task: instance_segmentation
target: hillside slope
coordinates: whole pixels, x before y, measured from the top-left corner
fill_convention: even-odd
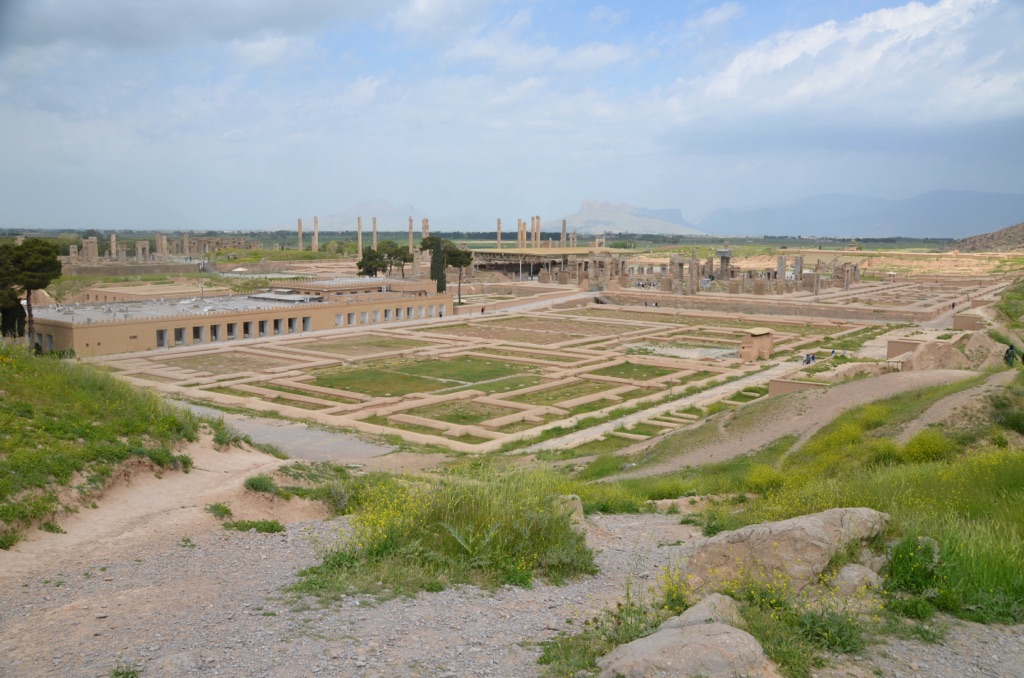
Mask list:
[[[991,252],[1024,251],[1024,222],[993,232],[982,234],[958,240],[951,244],[949,249],[964,252]]]

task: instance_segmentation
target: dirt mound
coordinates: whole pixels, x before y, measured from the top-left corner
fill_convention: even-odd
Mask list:
[[[941,369],[958,369],[967,370],[971,368],[970,360],[952,344],[941,342],[925,342],[918,346],[909,357],[904,360],[901,367],[902,371],[925,371]]]
[[[926,342],[917,347],[908,358],[902,362],[902,371],[917,371],[941,369],[953,369],[982,370],[989,367],[996,367],[1000,365],[1005,347],[991,339],[983,333],[975,332],[963,337],[955,343],[937,342]]]
[[[973,369],[982,370],[992,367],[999,367],[1003,361],[1003,357],[1006,347],[990,338],[985,333],[975,332],[956,341],[956,345],[970,361]]]

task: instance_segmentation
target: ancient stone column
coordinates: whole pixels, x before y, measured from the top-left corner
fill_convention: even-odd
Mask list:
[[[362,231],[362,221],[361,217],[357,217],[357,256],[361,258],[363,254]]]
[[[786,268],[787,264],[787,257],[783,255],[778,256],[776,274],[776,278],[781,280],[785,279]]]
[[[501,219],[497,218],[496,242],[497,249],[501,249],[502,242],[501,237]]]
[[[313,252],[318,252],[319,250],[318,220],[318,216],[314,216],[314,230],[311,248]]]
[[[408,250],[410,254],[414,252],[413,219],[411,216],[408,219]]]
[[[297,240],[298,250],[301,251],[303,250],[303,240],[302,221],[299,217],[297,224]]]
[[[114,255],[115,257],[118,250],[116,234],[112,233],[110,237],[110,254],[113,259]]]
[[[376,252],[378,248],[377,225],[377,218],[372,216],[372,249]]]
[[[567,219],[562,219],[561,233],[560,246],[564,248],[567,244],[566,237]]]
[[[794,260],[794,277],[797,282],[803,279],[803,256],[796,256]]]
[[[535,217],[535,228],[534,243],[534,247],[540,247],[541,237],[541,218],[539,215]]]
[[[424,217],[422,220],[422,234],[423,238],[427,238],[430,234],[429,219]]]
[[[189,234],[184,232],[182,239],[182,254],[185,256],[191,256],[192,253],[191,250],[189,238]]]

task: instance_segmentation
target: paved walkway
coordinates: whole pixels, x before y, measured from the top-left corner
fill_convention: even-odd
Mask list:
[[[624,426],[640,423],[660,414],[686,408],[692,405],[701,407],[720,400],[725,396],[752,386],[767,384],[770,380],[782,378],[801,368],[799,359],[787,362],[780,363],[766,370],[712,388],[702,392],[621,417],[621,418],[560,437],[547,440],[525,448],[526,452],[574,447],[577,445]]]
[[[304,423],[223,412],[216,409],[190,403],[175,401],[177,405],[189,408],[197,415],[216,418],[221,417],[231,426],[242,433],[248,435],[256,442],[274,444],[291,458],[313,461],[332,461],[338,463],[359,463],[369,458],[387,454],[395,450],[391,446],[367,442],[351,434],[310,427]]]

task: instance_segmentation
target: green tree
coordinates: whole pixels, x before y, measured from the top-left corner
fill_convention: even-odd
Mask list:
[[[11,243],[0,244],[0,335],[7,337],[17,337],[24,336],[25,328],[25,312],[15,287],[14,276],[14,252],[15,246]]]
[[[387,269],[388,265],[386,257],[380,252],[367,245],[364,249],[362,258],[357,263],[358,274],[363,276],[376,277],[378,273]]]
[[[382,253],[387,261],[388,265],[388,275],[390,275],[395,267],[399,268],[401,276],[404,278],[404,265],[413,261],[413,254],[405,247],[392,240],[386,240],[380,243],[379,249]]]
[[[27,238],[22,244],[14,247],[11,256],[11,275],[14,290],[25,292],[28,342],[34,342],[35,333],[31,299],[33,291],[47,288],[56,279],[60,277],[62,266],[58,256],[58,247],[56,243],[38,238]]]
[[[464,268],[472,263],[473,258],[473,254],[471,250],[458,248],[454,243],[448,242],[445,248],[445,252],[448,265],[458,268],[459,273],[458,284],[458,303],[462,304],[461,293],[461,286]]]
[[[430,278],[437,283],[437,292],[442,293],[446,291],[446,276],[447,260],[446,255],[445,240],[437,236],[429,236],[421,240],[420,251],[427,251],[431,252]]]

